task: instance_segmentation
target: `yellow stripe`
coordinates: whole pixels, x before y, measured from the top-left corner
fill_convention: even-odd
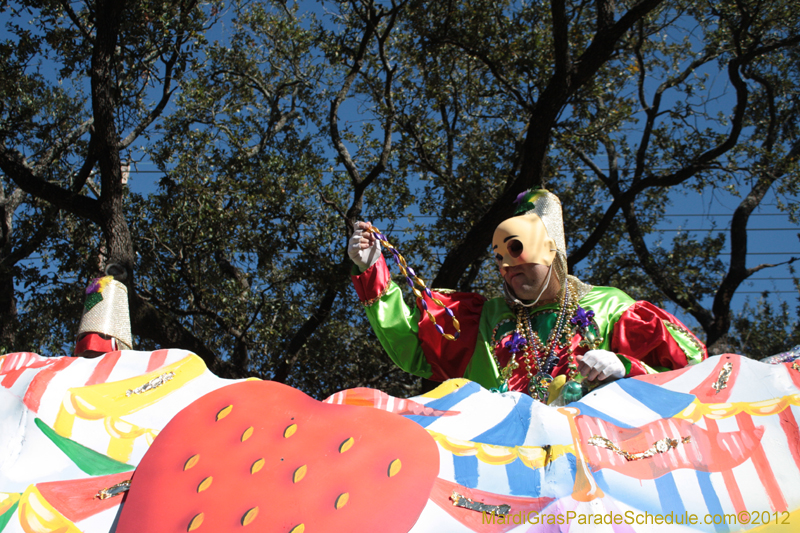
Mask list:
[[[46,533],[56,531],[60,533],[81,533],[79,529],[59,512],[45,499],[34,485],[30,485],[23,494],[21,498],[18,513],[20,524],[25,533]]]
[[[1,515],[8,511],[13,505],[19,501],[20,497],[20,493],[8,493],[0,492],[0,515]]]
[[[758,402],[744,402],[722,403],[705,404],[696,399],[680,413],[676,414],[674,418],[680,418],[696,422],[702,418],[721,419],[733,417],[740,413],[744,413],[754,416],[768,416],[777,414],[792,406],[800,406],[800,393]]]
[[[505,465],[519,459],[528,467],[534,469],[542,468],[548,463],[566,454],[574,454],[574,449],[572,445],[551,445],[548,456],[546,448],[534,446],[521,446],[509,447],[456,439],[434,431],[428,430],[428,432],[443,449],[458,456],[475,456],[482,462],[494,465]]]
[[[152,405],[204,373],[206,369],[204,362],[195,354],[190,355],[170,365],[146,374],[119,381],[98,384],[85,387],[70,388],[59,410],[53,427],[58,434],[67,438],[71,437],[76,418],[83,420],[102,420],[107,433],[111,436],[107,456],[125,463],[130,459],[136,439],[144,435],[149,445],[155,435],[154,430],[137,426],[123,420],[121,416],[130,414]],[[171,379],[152,389],[140,394],[128,394],[128,390],[134,390],[157,377],[170,372],[174,375]]]
[[[471,382],[471,381],[464,378],[454,378],[456,379],[451,379],[444,382],[433,390],[420,396],[421,398],[440,399],[447,395]]]

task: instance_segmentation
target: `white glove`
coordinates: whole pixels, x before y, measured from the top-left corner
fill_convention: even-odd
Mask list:
[[[616,354],[610,351],[597,349],[588,351],[583,355],[578,364],[578,369],[580,373],[590,381],[612,381],[624,377],[625,373],[625,367]]]
[[[349,241],[348,246],[348,254],[351,259],[359,268],[362,273],[376,263],[381,255],[381,247],[378,240],[371,232],[365,231],[370,227],[370,223],[360,222],[356,222],[354,232]]]

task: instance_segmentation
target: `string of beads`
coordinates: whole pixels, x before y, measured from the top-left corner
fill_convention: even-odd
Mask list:
[[[447,307],[442,301],[434,296],[432,292],[426,285],[424,280],[418,277],[413,268],[408,265],[405,259],[398,251],[375,226],[370,225],[366,231],[375,236],[391,253],[393,258],[414,294],[417,298],[425,313],[436,329],[445,339],[453,341],[459,338],[460,334],[460,324],[452,310]],[[444,309],[446,313],[450,318],[455,330],[454,334],[446,333],[441,325],[437,323],[436,319],[429,309],[426,299],[423,296],[423,292],[433,302]]]

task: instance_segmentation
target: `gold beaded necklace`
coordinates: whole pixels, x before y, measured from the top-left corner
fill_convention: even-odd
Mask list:
[[[500,367],[497,352],[501,346],[500,340],[495,346],[494,357],[500,371],[502,383],[501,391],[508,391],[508,381],[521,362],[525,364],[526,376],[529,381],[528,392],[536,400],[546,403],[548,398],[548,388],[553,379],[551,373],[557,362],[556,351],[568,346],[568,362],[567,381],[573,380],[577,369],[571,347],[573,329],[570,325],[579,306],[577,300],[573,295],[575,289],[566,281],[561,305],[556,315],[556,321],[548,337],[547,342],[543,344],[531,324],[531,314],[527,308],[520,305],[516,307],[516,328],[512,339],[511,356],[507,365]],[[517,361],[516,353],[522,351],[521,361]]]

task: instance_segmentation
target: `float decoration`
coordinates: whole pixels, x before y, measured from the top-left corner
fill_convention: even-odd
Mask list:
[[[323,531],[327,532],[380,531],[403,533],[410,529],[424,506],[439,470],[439,454],[435,443],[421,426],[403,417],[369,407],[320,403],[294,388],[279,383],[252,381],[228,385],[204,396],[179,413],[164,428],[138,466],[117,527],[116,533],[204,531],[219,533],[238,531],[246,525],[255,531]]]
[[[168,532],[249,530],[288,531],[508,532],[583,531],[648,532],[660,529],[651,520],[669,518],[668,531],[748,531],[800,523],[800,370],[791,358],[770,365],[728,354],[676,371],[615,381],[560,409],[542,404],[521,393],[492,393],[467,380],[450,380],[428,394],[402,400],[371,389],[342,390],[322,403],[284,385],[269,382],[224,380],[211,374],[196,355],[178,349],[153,352],[112,352],[96,359],[46,358],[31,354],[0,355],[0,532],[105,533],[152,530]],[[609,516],[632,522],[608,524]],[[732,524],[733,515],[748,520]]]

